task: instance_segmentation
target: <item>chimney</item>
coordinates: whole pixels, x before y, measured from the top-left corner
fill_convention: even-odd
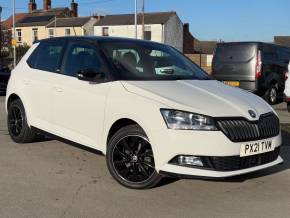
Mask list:
[[[183,31],[186,33],[187,33],[191,32],[189,30],[189,23],[185,23],[183,27]]]
[[[37,5],[35,1],[36,0],[30,0],[28,4],[28,9],[29,13],[31,13],[37,9]]]
[[[73,0],[72,0],[71,5],[71,10],[70,14],[71,12],[71,17],[78,17],[78,3],[74,3],[76,2]]]
[[[51,0],[43,0],[43,8],[44,10],[48,10],[51,9]]]

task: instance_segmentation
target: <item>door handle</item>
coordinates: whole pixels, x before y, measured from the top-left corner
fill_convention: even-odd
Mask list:
[[[63,89],[59,87],[54,87],[57,93],[58,92],[63,92]]]
[[[30,85],[32,83],[28,80],[23,80],[24,85]]]

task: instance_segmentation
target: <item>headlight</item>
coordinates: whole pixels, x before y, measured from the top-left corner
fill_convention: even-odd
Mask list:
[[[162,116],[163,116],[168,128],[170,129],[181,130],[217,130],[213,118],[206,116],[198,114],[193,113],[167,109],[161,109]]]

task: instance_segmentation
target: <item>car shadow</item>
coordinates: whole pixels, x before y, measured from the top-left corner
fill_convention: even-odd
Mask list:
[[[204,181],[213,182],[227,182],[240,183],[245,181],[270,175],[274,174],[290,169],[290,124],[288,124],[287,127],[287,131],[283,130],[282,131],[282,135],[283,143],[281,147],[280,156],[284,159],[284,163],[273,167],[255,172],[228,178],[220,179],[216,179],[197,177],[193,177],[193,179],[204,180]],[[44,141],[57,140],[59,141],[80,149],[88,151],[88,152],[103,156],[103,153],[97,150],[84,146],[80,144],[69,141],[65,139],[54,136],[47,135],[47,137],[40,139],[40,141]],[[168,185],[182,179],[178,178],[164,177],[160,182],[155,188],[156,188]]]

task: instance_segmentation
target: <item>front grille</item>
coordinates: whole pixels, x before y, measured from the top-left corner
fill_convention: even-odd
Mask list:
[[[249,121],[244,118],[228,119],[229,118],[221,119],[217,120],[217,123],[220,129],[231,141],[236,142],[243,142],[247,141],[263,139],[273,137],[279,134],[280,130],[279,117],[272,113],[262,115],[258,121],[254,122]]]
[[[219,171],[232,171],[244,169],[253,167],[269,163],[276,160],[278,158],[280,150],[280,146],[273,151],[261,154],[251,156],[243,157],[237,156],[217,157],[209,157],[209,160],[210,164],[214,170]]]

